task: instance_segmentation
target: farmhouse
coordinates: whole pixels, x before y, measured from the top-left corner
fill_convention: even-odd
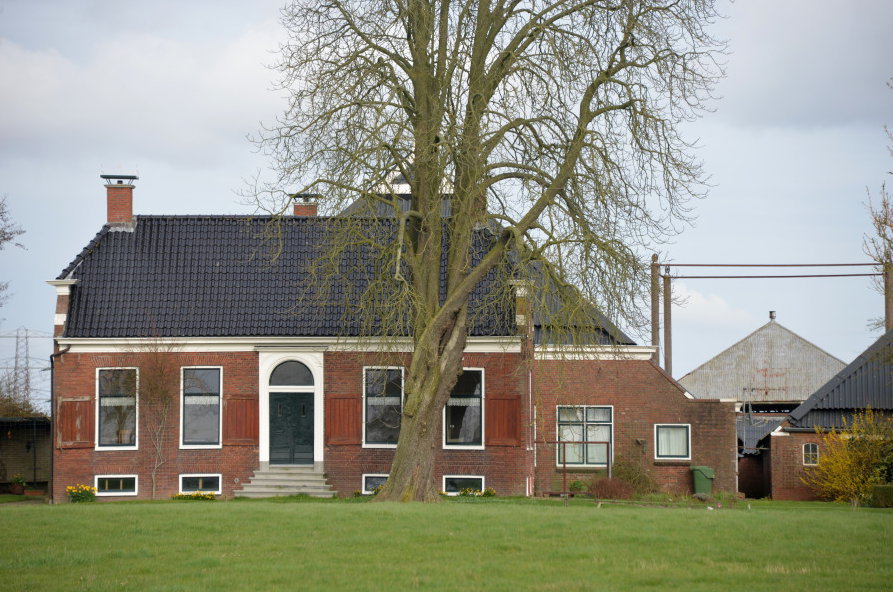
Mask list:
[[[63,501],[67,484],[88,483],[106,498],[167,496],[201,489],[226,496],[303,494],[344,496],[371,491],[387,477],[400,428],[404,374],[412,355],[409,340],[390,339],[386,347],[366,336],[340,295],[375,271],[362,248],[344,255],[341,274],[320,292],[309,277],[318,247],[338,217],[318,217],[314,203],[296,202],[294,216],[133,216],[133,176],[107,177],[108,222],[51,284],[56,290],[53,411],[54,498]],[[492,488],[500,495],[534,495],[562,489],[565,467],[574,478],[587,478],[621,460],[639,465],[668,490],[690,490],[692,465],[715,469],[714,489],[736,490],[733,404],[695,399],[650,361],[653,347],[638,346],[604,319],[590,346],[573,350],[550,343],[549,319],[530,313],[528,284],[508,286],[509,299],[487,298],[501,289],[499,277],[490,277],[474,293],[469,306],[476,311],[464,357],[464,370],[442,415],[441,444],[436,453],[436,486],[445,491]],[[268,239],[272,223],[276,240],[273,257]]]
[[[844,430],[855,414],[869,408],[886,415],[893,415],[893,330],[886,333],[841,371],[818,389],[802,404],[792,411],[782,424],[771,433],[771,493],[774,500],[816,500],[814,492],[800,480],[807,467],[817,465],[821,457],[821,433],[833,430]]]

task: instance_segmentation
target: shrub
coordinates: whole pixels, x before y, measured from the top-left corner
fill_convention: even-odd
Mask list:
[[[612,466],[612,476],[628,483],[634,488],[636,494],[641,496],[656,493],[660,490],[657,483],[642,463],[634,460],[626,459],[620,459]]]
[[[92,502],[96,502],[96,488],[92,486],[80,484],[77,484],[73,486],[67,486],[66,490],[70,503]]]
[[[590,492],[595,499],[632,499],[635,494],[635,488],[629,483],[616,477],[609,478],[600,478],[594,479],[590,486]]]
[[[893,508],[893,484],[873,485],[871,496],[872,496],[872,506],[878,508]]]
[[[579,480],[575,480],[569,484],[569,490],[572,492],[580,492],[586,490],[586,485],[583,481]]]

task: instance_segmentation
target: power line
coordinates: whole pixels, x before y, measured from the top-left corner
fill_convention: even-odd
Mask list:
[[[876,277],[883,276],[883,273],[866,273],[864,274],[822,274],[790,275],[704,275],[700,276],[694,275],[670,275],[671,279],[772,279],[795,278],[825,278],[848,277]]]

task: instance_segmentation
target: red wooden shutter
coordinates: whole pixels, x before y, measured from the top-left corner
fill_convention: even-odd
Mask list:
[[[354,396],[347,397],[343,396],[328,396],[326,400],[326,443],[333,445],[355,445],[361,443],[361,419],[360,399]]]
[[[224,398],[224,411],[223,432],[225,445],[257,445],[259,440],[259,407],[258,400],[254,398]]]
[[[517,446],[520,442],[520,396],[505,396],[503,397],[486,397],[486,446]]]
[[[87,397],[59,399],[56,419],[58,444],[59,448],[86,448],[94,446],[94,402],[92,398]]]

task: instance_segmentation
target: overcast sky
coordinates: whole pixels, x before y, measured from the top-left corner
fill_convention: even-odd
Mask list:
[[[100,173],[137,173],[134,211],[138,214],[253,213],[236,192],[266,164],[245,138],[282,109],[281,97],[270,91],[276,74],[268,69],[282,32],[277,20],[279,0],[225,1],[0,0],[0,194],[6,195],[11,214],[25,230],[25,250],[7,248],[0,253],[0,278],[10,282],[9,299],[0,310],[0,335],[22,328],[51,333],[55,294],[48,285],[105,222],[105,194]],[[726,78],[720,85],[714,111],[686,129],[701,144],[700,153],[713,183],[709,198],[695,204],[696,223],[660,252],[661,260],[679,263],[865,263],[861,240],[870,230],[865,204],[869,190],[875,193],[893,167],[882,126],[893,123],[893,92],[884,86],[893,73],[893,2],[882,0],[839,2],[753,0],[721,5],[728,18],[714,29],[730,43]],[[675,291],[686,300],[673,311],[673,376],[680,377],[767,322],[769,309],[778,311],[778,322],[848,363],[880,335],[867,329],[866,321],[883,313],[883,303],[866,278],[788,280],[676,280]],[[36,340],[31,352],[42,364],[50,350],[49,340]],[[12,339],[2,339],[0,355],[12,356]]]

